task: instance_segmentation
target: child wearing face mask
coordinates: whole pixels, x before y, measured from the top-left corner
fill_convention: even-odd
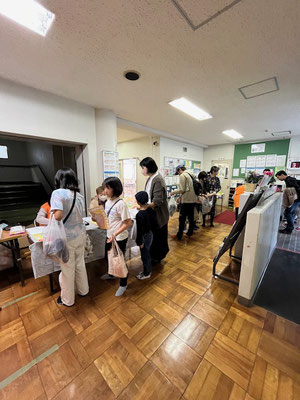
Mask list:
[[[96,190],[96,196],[92,198],[89,209],[92,209],[98,207],[98,205],[102,205],[104,206],[107,199],[107,198],[104,192],[104,188],[103,186],[99,186]]]

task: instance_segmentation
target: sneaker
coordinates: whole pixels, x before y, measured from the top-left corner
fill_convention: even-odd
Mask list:
[[[116,290],[115,296],[118,297],[122,296],[125,292],[127,288],[127,286],[120,286],[117,291]]]
[[[292,230],[287,229],[286,229],[279,230],[280,233],[285,234],[291,234],[292,232]]]
[[[114,280],[115,278],[115,277],[108,274],[105,274],[101,276],[100,279],[103,280]]]
[[[141,272],[135,277],[140,280],[149,279],[151,277],[151,273],[148,275],[146,275],[142,272]]]
[[[57,304],[59,305],[63,305],[67,307],[71,307],[73,306],[69,306],[65,304],[64,304],[61,298],[61,297],[60,295],[57,299]]]
[[[182,239],[177,237],[179,236],[175,235],[170,235],[170,237],[174,240],[180,240]]]

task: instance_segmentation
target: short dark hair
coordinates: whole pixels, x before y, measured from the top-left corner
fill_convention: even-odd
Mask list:
[[[198,175],[198,179],[200,180],[204,180],[207,179],[207,173],[205,171],[201,171]]]
[[[112,176],[114,177],[109,177],[104,180],[102,184],[103,187],[111,188],[113,191],[113,195],[114,197],[118,197],[122,194],[123,190],[123,186],[120,179],[118,177]]]
[[[277,177],[278,176],[283,175],[287,176],[287,173],[283,170],[281,170],[277,172],[275,176]]]
[[[216,166],[212,166],[210,170],[210,173],[217,172],[218,172],[220,168]]]
[[[74,171],[70,168],[62,168],[57,171],[54,179],[55,185],[55,189],[59,189],[62,188],[67,189],[78,192],[80,191],[79,186],[78,180]]]
[[[263,170],[263,174],[265,172],[270,172],[272,171],[268,168],[266,168]]]
[[[150,157],[145,157],[140,163],[140,167],[146,167],[148,173],[156,173],[158,171],[158,167],[155,161]]]

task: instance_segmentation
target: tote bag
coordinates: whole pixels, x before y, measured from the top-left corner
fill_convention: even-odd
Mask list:
[[[111,250],[108,251],[108,272],[109,274],[119,278],[123,278],[127,277],[128,273],[128,271],[123,254],[119,247],[115,237],[113,237],[112,245]]]

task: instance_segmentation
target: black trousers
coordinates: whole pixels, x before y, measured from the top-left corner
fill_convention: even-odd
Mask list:
[[[215,215],[216,210],[216,206],[217,198],[216,196],[213,196],[213,204],[211,209],[209,213],[211,217],[211,221],[212,221]]]
[[[125,258],[126,248],[126,247],[128,239],[127,238],[121,241],[117,241],[117,242],[119,246],[121,251],[123,252]],[[105,256],[106,262],[108,262],[107,253],[111,248],[112,247],[112,243],[106,243],[105,248]],[[127,282],[128,276],[125,278],[120,278],[120,286],[124,287],[127,286]]]
[[[178,239],[182,239],[185,224],[186,218],[188,218],[189,224],[189,226],[187,234],[188,236],[192,236],[194,229],[194,213],[195,203],[183,203],[181,207],[179,218],[179,229],[177,235]]]
[[[153,238],[152,245],[150,250],[151,258],[154,261],[160,261],[164,259],[169,251],[168,240],[168,223],[160,228],[155,230],[153,230]]]

